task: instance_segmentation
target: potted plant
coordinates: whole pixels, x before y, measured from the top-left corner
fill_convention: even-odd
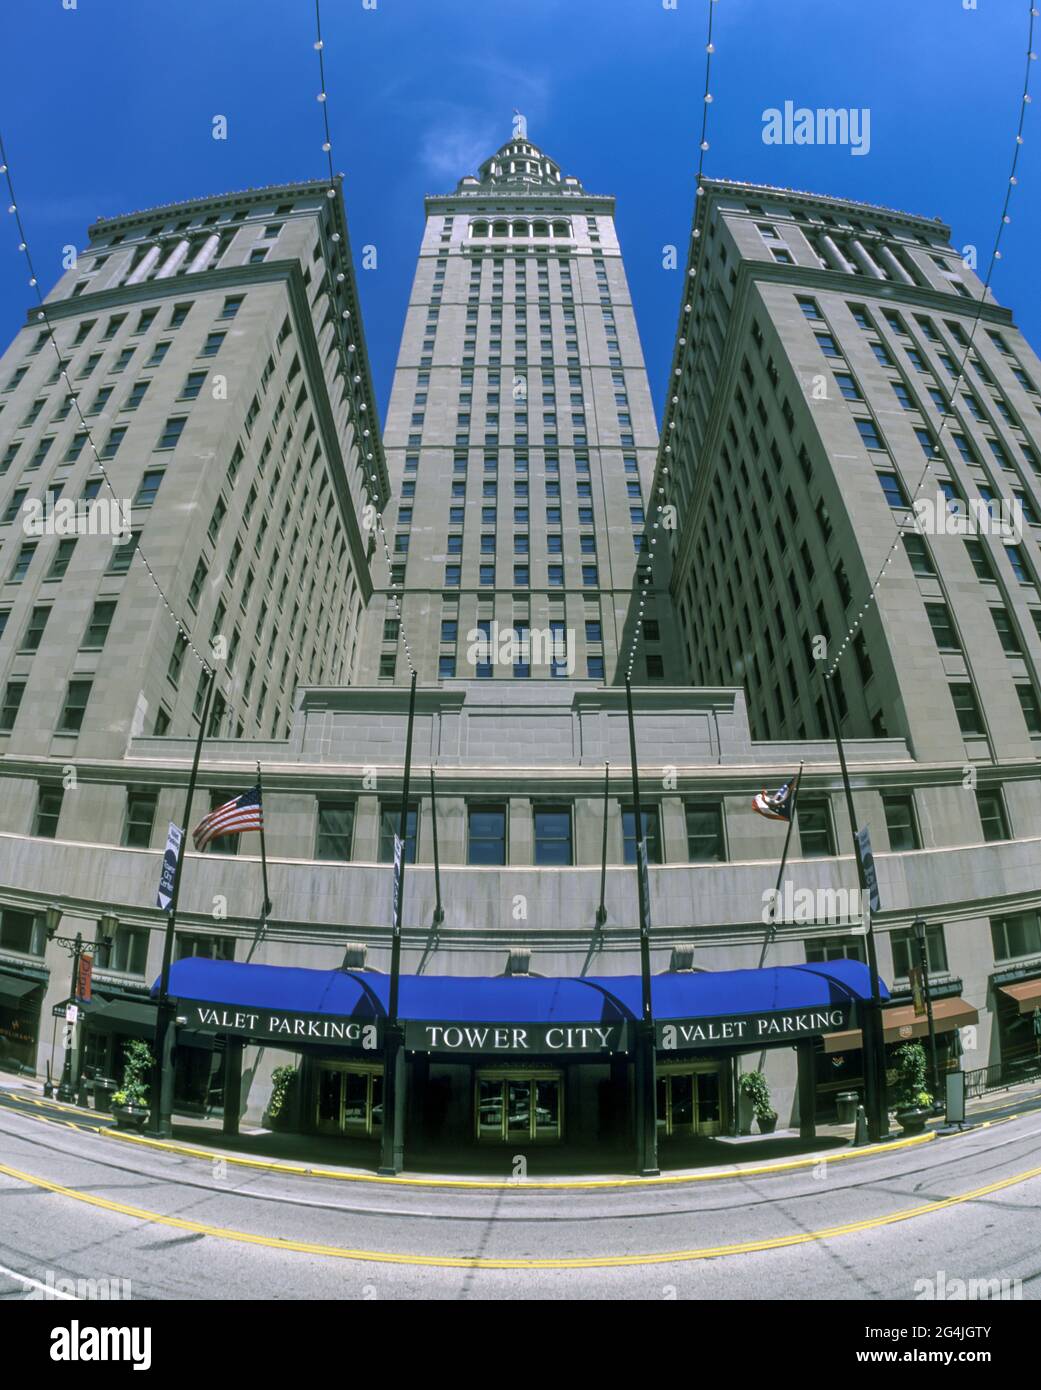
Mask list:
[[[132,1129],[140,1131],[144,1126],[149,1114],[146,1102],[149,1089],[147,1079],[155,1062],[147,1043],[137,1039],[129,1042],[126,1049],[122,1085],[111,1096],[111,1107],[118,1129]]]
[[[896,1073],[897,1103],[895,1107],[895,1116],[902,1130],[909,1134],[921,1132],[931,1113],[933,1096],[926,1088],[927,1061],[924,1048],[920,1042],[910,1042],[899,1046],[896,1055]]]
[[[290,1101],[298,1076],[297,1068],[291,1065],[275,1067],[272,1073],[272,1091],[269,1099],[265,1119],[271,1129],[285,1129],[289,1116]]]
[[[762,1072],[754,1071],[742,1074],[739,1078],[739,1087],[741,1092],[750,1102],[761,1133],[766,1134],[772,1133],[776,1126],[778,1116],[771,1104],[768,1084]]]

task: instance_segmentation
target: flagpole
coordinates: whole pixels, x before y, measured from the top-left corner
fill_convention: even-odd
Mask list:
[[[432,837],[434,861],[436,902],[433,921],[434,927],[440,927],[444,921],[444,912],[441,895],[440,871],[437,824],[437,815],[434,768],[431,764],[430,771],[431,811]]]
[[[631,683],[627,677],[625,684],[633,793],[638,894],[641,973],[641,1018],[637,1026],[636,1060],[636,1139],[638,1172],[644,1177],[658,1173],[656,1102],[656,1043],[652,1004],[650,945],[649,883],[640,798],[637,754]]]
[[[875,943],[871,917],[869,890],[857,843],[858,830],[840,726],[838,707],[831,678],[825,675],[823,681],[841,772],[864,916],[871,989],[870,1007],[861,1011],[864,1015],[861,1030],[865,1099],[869,1141],[878,1143],[888,1132],[888,1119],[885,1098],[884,1047],[881,1013],[881,1003]]]
[[[269,897],[266,850],[261,764],[258,759],[257,764],[257,777],[258,795],[260,803],[260,835],[263,887],[263,903],[261,913],[261,917],[264,922],[270,913],[272,905]]]
[[[182,830],[175,868],[165,936],[156,1015],[156,1064],[158,1071],[156,1090],[148,1121],[149,1131],[160,1138],[172,1135],[173,1082],[173,1034],[169,993],[169,981],[180,887],[191,818],[191,808],[197,780],[202,747],[206,732],[215,680],[215,672],[205,665],[203,671],[206,683],[203,707],[186,794]]]
[[[389,1000],[385,1025],[383,1099],[384,1115],[380,1172],[386,1176],[399,1173],[403,1164],[405,1082],[404,1067],[404,1040],[399,1018],[401,931],[407,838],[408,801],[412,753],[417,677],[413,669],[410,688],[399,831],[395,848]]]
[[[596,913],[595,924],[598,930],[602,931],[607,919],[606,905],[605,900],[608,839],[609,779],[610,762],[605,760],[605,773],[603,815],[601,876],[599,905]]]
[[[762,947],[758,968],[763,968],[766,954],[776,932],[777,908],[792,835],[795,823],[797,796],[805,760],[801,760],[794,782],[787,830],[773,898],[773,909]]]
[[[246,956],[246,964],[250,962],[257,946],[265,935],[268,917],[272,906],[268,889],[264,813],[261,767],[258,759],[257,764],[257,783],[260,815],[259,822],[263,884],[263,901],[258,926]]]

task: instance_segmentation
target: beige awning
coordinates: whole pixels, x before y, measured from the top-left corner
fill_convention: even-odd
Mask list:
[[[883,1008],[884,1039],[886,1043],[899,1043],[928,1035],[928,1015],[915,1016],[913,1004]],[[933,1001],[934,1028],[937,1033],[952,1031],[963,1026],[979,1023],[978,1010],[961,997],[950,997]],[[825,1053],[835,1053],[860,1049],[862,1042],[860,1029],[824,1035]]]
[[[1000,986],[1000,991],[1014,1000],[1018,1005],[1018,1010],[1020,1014],[1032,1013],[1035,1009],[1041,1008],[1041,977]]]

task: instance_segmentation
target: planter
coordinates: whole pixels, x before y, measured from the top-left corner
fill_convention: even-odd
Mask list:
[[[897,1121],[904,1133],[911,1134],[919,1133],[924,1130],[926,1122],[932,1115],[931,1108],[915,1106],[898,1109],[894,1112]]]
[[[116,1121],[116,1129],[142,1131],[150,1113],[147,1107],[130,1104],[123,1104],[113,1103],[111,1109]]]
[[[765,1134],[769,1134],[774,1132],[776,1128],[778,1117],[776,1113],[769,1116],[760,1115],[756,1117],[760,1133]]]

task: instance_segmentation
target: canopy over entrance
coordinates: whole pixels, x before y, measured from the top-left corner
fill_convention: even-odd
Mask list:
[[[467,977],[401,976],[400,1014],[409,1050],[443,1053],[608,1053],[629,1051],[633,1025],[642,1017],[641,977]],[[651,999],[659,1049],[672,1050],[790,1044],[807,1037],[856,1027],[855,1005],[871,997],[868,967],[857,961],[840,960],[817,965],[786,966],[757,970],[663,974],[651,978]],[[369,971],[320,970],[185,958],[171,966],[169,992],[188,1028],[266,1040],[336,1043],[369,1051],[380,1046],[389,996],[389,977]]]

